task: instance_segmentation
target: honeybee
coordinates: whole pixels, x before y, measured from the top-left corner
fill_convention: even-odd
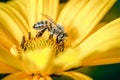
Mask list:
[[[64,39],[68,36],[67,33],[64,32],[64,27],[62,25],[54,23],[56,22],[52,20],[48,15],[43,14],[41,14],[49,20],[46,20],[42,21],[35,23],[37,24],[34,24],[33,28],[37,30],[38,30],[38,32],[36,36],[37,37],[41,37],[46,30],[50,33],[49,38],[49,39],[53,38],[54,34],[56,37],[56,43],[59,43],[57,44],[62,43],[61,47],[62,46],[64,49]]]

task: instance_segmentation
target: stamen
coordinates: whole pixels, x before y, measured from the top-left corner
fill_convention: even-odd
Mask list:
[[[29,34],[28,37],[30,40],[31,38],[31,32],[27,33]]]
[[[21,43],[21,47],[24,52],[26,51],[33,50],[37,50],[37,49],[41,50],[41,49],[46,47],[49,46],[53,49],[53,53],[57,54],[63,51],[64,49],[64,44],[61,40],[60,44],[56,43],[56,42],[53,38],[49,39],[44,37],[36,37],[30,38],[31,33],[29,31],[29,39],[25,41],[25,36],[23,36],[23,39]],[[21,52],[20,50],[19,52]]]
[[[23,36],[21,43],[21,47],[23,50],[25,41],[25,36]]]

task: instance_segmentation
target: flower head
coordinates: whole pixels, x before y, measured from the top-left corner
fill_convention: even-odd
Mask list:
[[[92,80],[91,78],[81,73],[76,72],[71,70],[74,68],[75,69],[86,66],[99,65],[118,63],[120,63],[120,36],[120,18],[117,19],[109,23],[104,26],[100,26],[98,29],[96,26],[116,1],[114,0],[71,0],[65,5],[61,11],[59,9],[59,0],[13,0],[6,3],[0,3],[0,60],[0,73],[11,73],[2,80],[52,80],[53,76],[61,75],[65,75],[70,77],[76,80],[84,79],[85,80]]]

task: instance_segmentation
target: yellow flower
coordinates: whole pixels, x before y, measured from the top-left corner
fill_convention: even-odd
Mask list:
[[[59,9],[59,0],[13,0],[6,3],[0,3],[0,74],[11,73],[11,74],[2,79],[4,80],[52,80],[53,76],[65,75],[70,77],[74,79],[75,80],[92,80],[91,78],[81,73],[76,72],[72,69],[75,69],[86,66],[101,65],[107,64],[120,63],[120,18],[117,19],[109,23],[104,26],[99,26],[101,27],[96,26],[116,1],[114,0],[70,0],[64,7],[60,12]],[[42,14],[42,13],[49,16],[59,24],[62,24],[64,27],[64,31],[67,33],[68,37],[64,39],[62,43],[58,43],[57,44],[56,39],[58,37],[53,35],[53,38],[48,38],[50,34],[48,30],[47,32],[47,29],[43,35],[39,37],[34,36],[38,34],[37,30],[33,29],[33,25],[37,22],[39,21],[46,20],[46,19]],[[63,45],[64,43],[64,46],[60,46]]]

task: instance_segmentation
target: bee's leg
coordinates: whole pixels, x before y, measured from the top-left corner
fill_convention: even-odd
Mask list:
[[[21,47],[23,50],[25,41],[25,36],[23,36],[23,38],[21,42]]]
[[[53,38],[53,34],[50,34],[49,37],[49,39]]]
[[[39,31],[36,36],[37,37],[43,36],[41,35],[44,34],[40,31]]]
[[[64,51],[64,41],[62,39],[61,43],[62,41],[61,48],[62,46],[62,51]]]
[[[64,42],[59,35],[58,35],[56,39],[56,43],[62,48],[62,51],[64,51]]]
[[[37,33],[36,37],[41,37],[45,31],[46,29],[46,28],[42,30]]]
[[[60,46],[62,51],[64,51],[64,41],[62,40],[60,40],[59,45]]]
[[[59,43],[60,42],[59,37],[60,36],[57,36],[56,41],[56,43]]]
[[[53,38],[54,32],[55,34],[55,29],[53,29],[50,34],[49,37],[49,39]]]
[[[60,43],[61,39],[60,34],[62,33],[59,33],[56,38],[56,43]]]

